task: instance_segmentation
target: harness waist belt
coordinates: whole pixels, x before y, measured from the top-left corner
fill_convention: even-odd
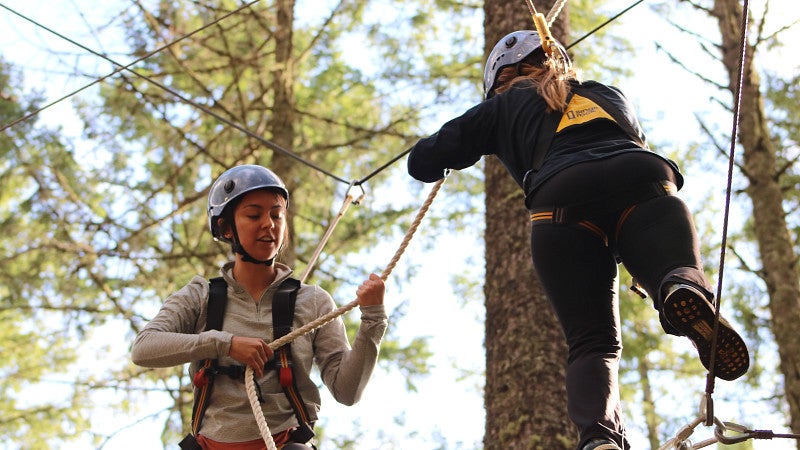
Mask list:
[[[588,201],[564,206],[558,206],[536,207],[530,210],[530,222],[546,221],[554,224],[568,224],[592,217],[605,212],[609,212],[630,206],[658,197],[669,195],[673,195],[677,192],[677,188],[671,181],[649,182],[634,186],[629,190],[615,193]]]

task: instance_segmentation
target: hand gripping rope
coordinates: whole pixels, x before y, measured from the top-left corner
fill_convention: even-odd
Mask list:
[[[446,177],[435,183],[428,197],[418,212],[412,224],[409,228],[399,248],[381,275],[381,279],[386,281],[405,250],[446,178]],[[245,373],[245,386],[249,401],[262,437],[267,445],[267,450],[277,450],[259,403],[258,396],[254,380],[253,368],[247,365]],[[278,339],[267,345],[274,350],[315,329],[320,327],[355,308],[358,304],[357,299],[352,302],[314,320]],[[313,259],[309,263],[309,268],[321,251],[321,247],[330,235],[332,228],[338,221],[352,201],[352,197],[348,195],[342,208],[335,222],[330,226]],[[308,276],[308,266],[302,277]]]

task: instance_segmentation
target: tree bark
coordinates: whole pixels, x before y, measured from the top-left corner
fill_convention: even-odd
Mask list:
[[[749,183],[746,191],[751,200],[755,234],[762,263],[761,277],[767,286],[773,331],[780,358],[780,369],[784,377],[784,390],[790,413],[790,428],[795,433],[800,432],[800,323],[797,319],[800,315],[800,277],[797,269],[797,257],[785,216],[780,174],[777,162],[777,150],[771,141],[763,101],[760,90],[760,81],[753,63],[754,48],[748,45],[744,66],[743,86],[741,92],[741,108],[739,142],[743,149],[744,171]],[[715,0],[712,14],[718,21],[722,39],[721,51],[723,63],[729,75],[729,90],[735,95],[738,90],[737,84],[741,51],[741,27],[743,12],[738,2],[730,0]]]
[[[485,163],[485,202],[486,224],[485,236],[486,270],[485,294],[486,310],[485,340],[486,352],[486,375],[485,396],[486,424],[484,448],[488,450],[499,449],[566,449],[574,447],[577,433],[566,414],[565,365],[567,351],[563,334],[547,299],[534,272],[530,255],[530,227],[528,214],[524,207],[522,192],[495,157],[487,157]],[[508,0],[485,1],[485,56],[489,53],[496,42],[506,34],[519,29],[535,29],[531,17],[524,3]],[[537,10],[546,15],[552,4],[536,3]],[[564,29],[566,21],[560,21],[551,29],[556,38],[561,37],[555,31]],[[566,12],[562,10],[561,17],[566,17]]]
[[[273,70],[272,87],[274,100],[271,110],[271,115],[268,125],[268,130],[272,135],[272,141],[283,148],[293,152],[296,129],[296,114],[293,85],[295,76],[294,69],[293,48],[294,10],[295,0],[276,0],[275,5],[275,27],[274,31],[275,53],[275,66]],[[282,154],[273,151],[269,165],[282,178],[290,193],[290,203],[287,215],[290,236],[289,245],[284,245],[281,251],[280,260],[291,267],[295,266],[296,256],[293,243],[294,231],[293,221],[294,217],[291,201],[291,194],[296,186],[292,173],[297,171],[291,168],[297,166],[294,160]]]

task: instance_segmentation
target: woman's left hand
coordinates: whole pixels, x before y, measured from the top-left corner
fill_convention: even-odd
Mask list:
[[[385,289],[385,285],[382,279],[377,275],[373,273],[358,288],[356,293],[359,306],[366,306],[383,304]]]

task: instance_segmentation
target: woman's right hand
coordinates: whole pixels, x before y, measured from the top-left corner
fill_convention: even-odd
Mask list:
[[[265,364],[273,357],[273,351],[263,339],[256,338],[233,336],[231,342],[229,353],[230,357],[248,366],[252,367],[257,377],[262,377]]]
[[[385,284],[382,278],[374,273],[358,287],[356,293],[359,306],[367,306],[384,304]]]

